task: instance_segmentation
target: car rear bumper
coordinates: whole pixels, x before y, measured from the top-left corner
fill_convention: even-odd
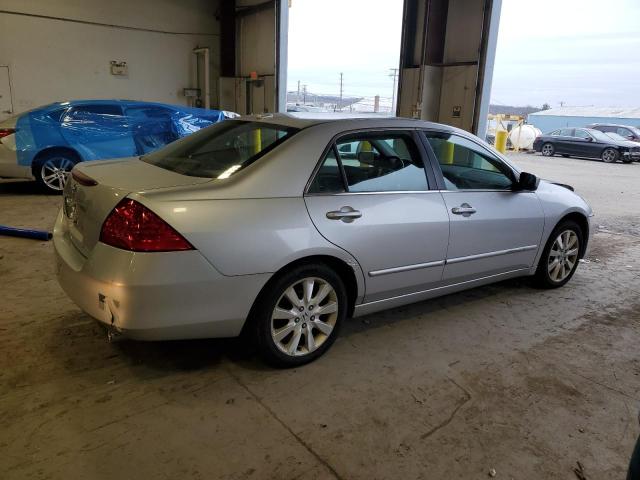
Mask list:
[[[223,276],[197,251],[146,253],[130,252],[98,243],[86,259],[70,240],[62,212],[59,213],[53,236],[58,281],[65,292],[83,311],[125,337],[142,340],[163,340],[238,336],[254,300],[270,276],[265,274],[234,276]]]

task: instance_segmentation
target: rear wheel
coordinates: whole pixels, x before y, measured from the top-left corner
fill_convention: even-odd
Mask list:
[[[270,364],[281,367],[292,367],[311,362],[326,352],[334,342],[347,311],[347,299],[346,290],[340,277],[331,269],[321,264],[310,264],[297,267],[281,276],[263,292],[252,312],[252,326],[255,330],[257,346],[264,359]]]
[[[612,148],[606,148],[602,153],[601,158],[604,162],[609,163],[613,163],[617,161],[619,156],[619,152],[616,149]]]
[[[537,285],[543,288],[557,288],[562,286],[570,280],[578,266],[578,262],[583,242],[583,234],[581,228],[573,221],[567,220],[560,223],[554,230],[550,236],[541,256],[534,278]]]
[[[64,152],[62,153],[52,153],[38,160],[34,166],[34,175],[38,183],[46,192],[51,193],[58,194],[62,192],[66,183],[68,175],[78,161],[77,157],[69,153]]]
[[[545,143],[542,147],[541,151],[543,155],[549,157],[554,155],[555,151],[553,144],[549,143]]]

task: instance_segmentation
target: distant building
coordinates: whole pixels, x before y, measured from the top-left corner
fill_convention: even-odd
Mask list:
[[[636,126],[640,126],[640,108],[598,107],[560,107],[528,114],[528,123],[540,129],[544,134],[563,127],[584,127],[593,123],[607,123]]]

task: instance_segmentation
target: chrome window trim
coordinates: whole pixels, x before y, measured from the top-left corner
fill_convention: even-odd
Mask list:
[[[526,193],[534,193],[530,191],[515,191],[511,189],[467,189],[451,190],[443,189],[438,191],[442,193],[477,193],[481,192],[488,193],[511,193],[515,194]]]
[[[305,197],[324,196],[339,196],[362,195],[381,195],[414,194],[427,194],[442,193],[438,190],[420,190],[418,191],[382,191],[360,192],[327,192],[309,193],[305,194]]]
[[[500,256],[514,253],[518,253],[533,250],[538,248],[538,245],[527,245],[529,246],[518,247],[510,249],[495,251],[472,255],[461,257],[457,257],[446,260],[446,264],[454,264],[459,263],[498,256]]]
[[[386,269],[372,271],[368,272],[369,277],[373,277],[395,273],[405,272],[415,270],[445,265],[445,260],[441,260],[439,261],[435,261],[423,263],[390,268]]]

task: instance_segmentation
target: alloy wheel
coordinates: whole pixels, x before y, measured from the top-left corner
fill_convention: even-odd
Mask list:
[[[542,154],[545,156],[549,156],[553,155],[554,150],[552,145],[550,144],[544,144],[542,148]]]
[[[602,156],[602,160],[607,163],[611,163],[616,161],[617,159],[617,152],[613,149],[607,149],[603,152]]]
[[[571,273],[578,259],[579,251],[579,240],[577,234],[572,230],[565,230],[558,235],[553,244],[549,253],[547,269],[550,277],[554,282],[561,282],[567,278]]]
[[[280,297],[272,313],[271,320],[271,336],[274,343],[280,351],[290,356],[302,356],[307,355],[318,349],[332,334],[338,318],[338,297],[333,287],[325,280],[315,277],[308,277],[297,281],[288,287]]]
[[[74,162],[65,157],[54,157],[45,161],[42,165],[40,175],[44,184],[50,189],[58,191],[62,191],[66,183],[68,174],[74,168]]]

